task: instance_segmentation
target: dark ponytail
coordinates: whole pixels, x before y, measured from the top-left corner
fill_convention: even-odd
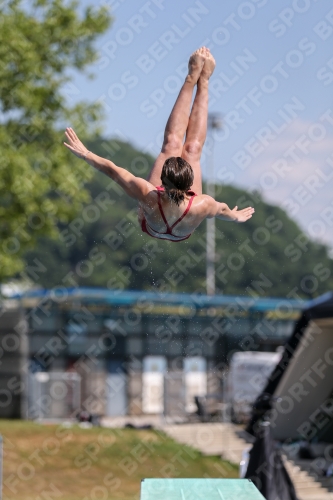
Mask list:
[[[176,203],[178,206],[185,198],[186,193],[192,186],[194,177],[192,168],[190,164],[180,157],[170,157],[165,162],[163,166],[161,176],[162,184],[170,200]]]

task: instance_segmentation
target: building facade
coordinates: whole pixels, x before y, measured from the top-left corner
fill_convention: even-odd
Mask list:
[[[52,413],[60,416],[71,408],[69,400],[79,393],[81,407],[92,413],[112,416],[130,414],[155,413],[174,414],[192,412],[194,396],[209,394],[223,396],[223,380],[232,352],[246,350],[273,351],[287,340],[304,305],[300,300],[178,294],[156,294],[152,293],[79,288],[29,292],[15,298],[20,315],[20,331],[25,330],[28,340],[27,361],[24,365],[24,376],[29,378],[29,403],[24,416],[34,418]],[[60,373],[65,374],[60,381]]]

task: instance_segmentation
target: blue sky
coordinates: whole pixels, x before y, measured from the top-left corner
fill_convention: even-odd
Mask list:
[[[114,24],[97,42],[99,60],[90,68],[96,77],[92,80],[76,74],[72,85],[63,89],[70,104],[78,100],[98,101],[103,103],[106,115],[104,126],[106,136],[119,136],[130,141],[139,148],[157,155],[160,148],[163,129],[184,77],[189,56],[200,45],[208,45],[216,60],[216,69],[211,81],[210,112],[222,114],[223,129],[215,134],[214,168],[216,180],[237,185],[250,190],[259,189],[267,201],[282,206],[295,218],[310,237],[326,242],[333,248],[333,7],[331,0],[252,0],[248,1],[166,0],[104,0],[94,5],[108,5],[114,17]],[[201,163],[204,175],[209,164],[210,140]],[[93,3],[85,0],[79,3],[81,7]]]

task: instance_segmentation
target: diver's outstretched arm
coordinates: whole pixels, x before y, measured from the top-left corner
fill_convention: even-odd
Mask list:
[[[64,145],[76,156],[84,160],[89,164],[109,177],[119,184],[130,197],[139,200],[143,200],[149,192],[155,189],[149,182],[139,177],[134,176],[131,172],[123,168],[119,167],[109,160],[101,157],[88,150],[79,139],[72,128],[67,128],[65,132],[69,144],[64,142]]]
[[[255,211],[253,207],[247,207],[239,211],[237,205],[232,209],[225,203],[218,202],[208,195],[204,195],[204,200],[206,207],[206,217],[209,218],[216,217],[222,220],[236,222],[240,223],[245,222],[251,218]]]
[[[223,203],[219,203],[218,213],[214,216],[220,219],[227,221],[232,221],[240,223],[245,222],[251,218],[255,210],[251,207],[248,207],[239,211],[237,205],[231,210],[227,204]]]

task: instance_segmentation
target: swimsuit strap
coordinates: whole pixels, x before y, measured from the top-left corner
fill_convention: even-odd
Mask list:
[[[166,226],[167,230],[166,234],[171,234],[171,229],[167,221],[164,213],[162,208],[160,196],[160,192],[164,190],[160,189],[159,189],[157,190],[158,196],[158,204],[161,215],[164,222]]]
[[[186,216],[190,209],[195,196],[197,195],[195,194],[193,194],[190,199],[186,208],[184,212],[179,219],[175,222],[174,222],[170,228],[171,231],[176,225],[182,221],[185,216]]]
[[[196,195],[195,193],[192,194],[187,206],[183,214],[170,226],[169,225],[165,216],[161,203],[160,193],[165,191],[164,188],[158,187],[157,186],[158,200],[158,204],[161,215],[167,229],[166,234],[171,234],[172,236],[172,229],[179,223],[180,223],[190,210],[193,200]]]

